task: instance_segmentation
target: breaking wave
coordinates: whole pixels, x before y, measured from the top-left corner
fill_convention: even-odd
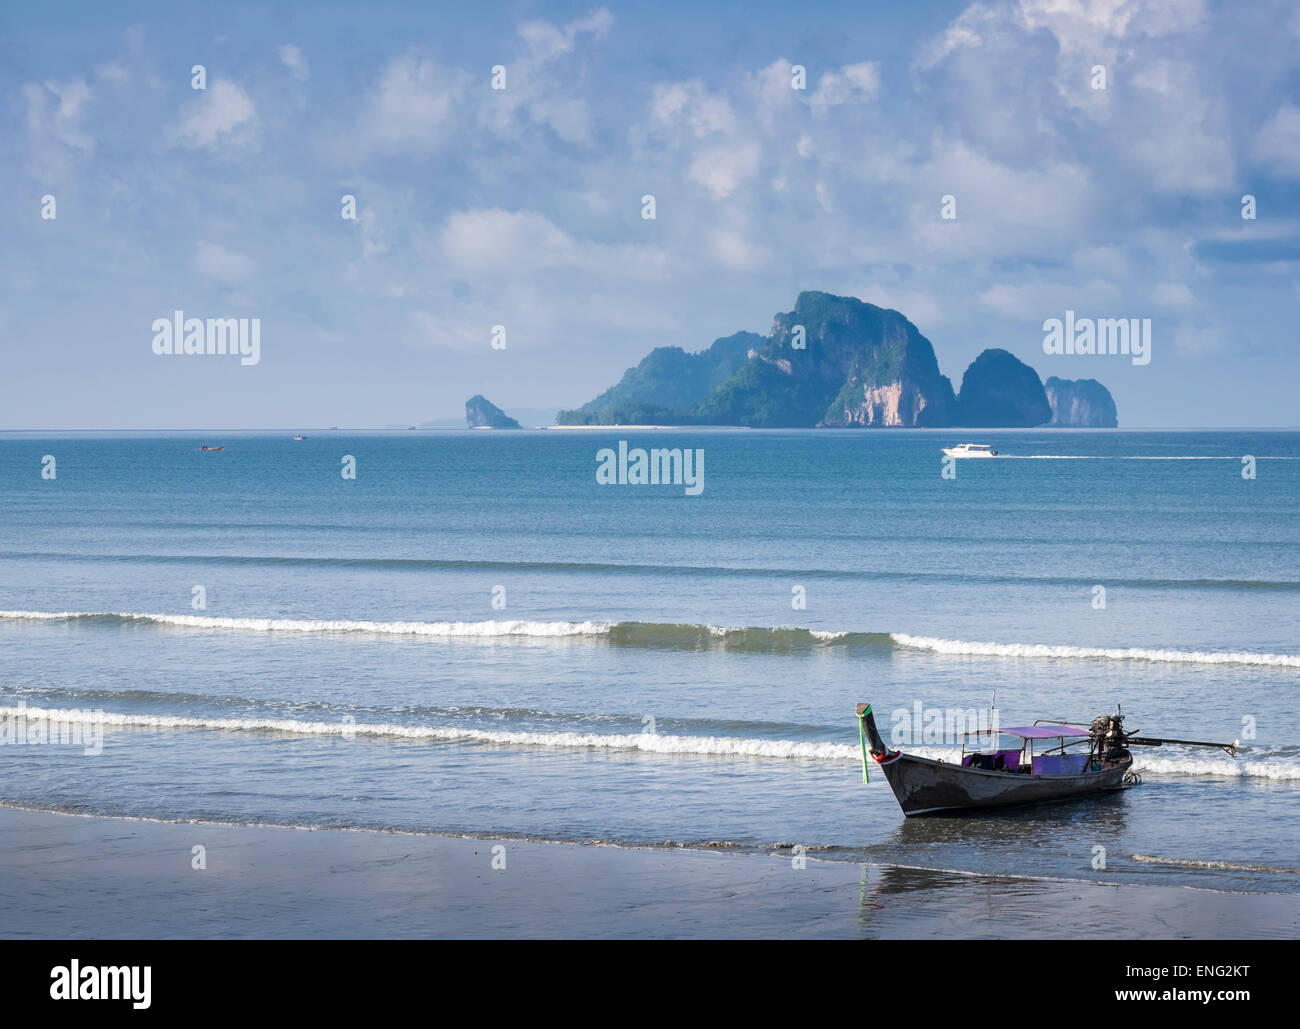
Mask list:
[[[595,621],[552,621],[500,620],[452,622],[239,618],[170,614],[118,612],[56,612],[0,610],[0,620],[141,624],[197,629],[316,634],[357,633],[410,636],[486,638],[530,637],[543,638],[594,637],[616,646],[658,649],[711,649],[767,651],[805,650],[827,645],[889,646],[891,641],[888,633],[831,632],[795,627],[730,627],[701,624]]]
[[[92,622],[125,624],[138,623],[201,629],[224,629],[264,632],[331,633],[357,633],[445,637],[498,637],[521,636],[546,637],[607,635],[615,623],[591,621],[549,621],[501,620],[470,622],[438,622],[248,618],[239,618],[151,613],[0,611],[0,619],[12,620]]]
[[[981,642],[897,634],[890,634],[893,641],[901,647],[948,655],[961,655],[1018,658],[1091,659],[1140,662],[1300,668],[1300,655],[1246,652],[1188,651],[1171,649],[1082,647],[1065,645]]]
[[[944,655],[1028,659],[1096,660],[1203,665],[1225,665],[1300,669],[1300,655],[1235,651],[1209,651],[1160,648],[1109,648],[1051,644],[982,642],[898,633],[818,630],[799,627],[732,627],[695,623],[666,623],[594,620],[578,621],[500,620],[474,621],[394,621],[216,617],[200,615],[118,612],[59,612],[0,610],[0,620],[152,625],[192,629],[314,634],[346,633],[445,638],[479,638],[593,639],[615,646],[651,649],[791,653],[831,647],[892,648]]]
[[[210,730],[279,733],[306,736],[370,737],[445,742],[464,742],[513,746],[639,751],[658,754],[819,760],[826,761],[859,760],[859,745],[766,739],[650,734],[604,734],[569,732],[538,732],[472,729],[463,727],[374,723],[328,722],[265,718],[219,718],[103,712],[92,713],[103,725],[125,728]],[[46,719],[52,721],[88,721],[91,713],[84,709],[71,710],[30,707],[0,707],[0,718]]]
[[[667,755],[857,763],[861,760],[860,744],[776,739],[653,733],[597,733],[566,731],[514,731],[443,725],[407,725],[391,723],[355,723],[342,718],[331,722],[276,718],[234,718],[92,711],[85,707],[76,709],[0,706],[0,720],[24,718],[30,723],[37,718],[55,722],[90,722],[123,729],[193,730],[280,734],[322,737],[352,737],[541,748],[587,749]],[[1226,776],[1275,780],[1300,780],[1300,764],[1287,760],[1184,757],[1150,757],[1139,751],[1134,768],[1151,775]],[[915,747],[906,749],[920,756],[956,762],[961,750],[949,747]]]

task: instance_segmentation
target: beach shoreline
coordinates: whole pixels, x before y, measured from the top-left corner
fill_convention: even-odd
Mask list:
[[[342,830],[155,821],[0,807],[0,938],[88,939],[93,938],[1059,938],[1219,939],[1292,938],[1300,931],[1300,895],[1232,894],[1183,887],[1099,884],[1084,881],[1003,877],[817,859],[779,851],[769,855]]]

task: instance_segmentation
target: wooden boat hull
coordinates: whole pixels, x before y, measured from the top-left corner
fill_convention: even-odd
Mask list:
[[[1131,754],[1097,771],[1071,775],[1036,775],[978,769],[897,752],[879,763],[905,815],[909,817],[934,813],[1036,803],[1074,798],[1120,787],[1132,764]]]

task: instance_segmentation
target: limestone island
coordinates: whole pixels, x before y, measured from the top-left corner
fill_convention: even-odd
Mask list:
[[[985,349],[966,370],[959,395],[940,369],[931,344],[903,314],[852,298],[806,290],[800,293],[792,311],[777,314],[768,337],[744,331],[719,339],[706,349],[691,354],[676,346],[657,347],[617,383],[580,408],[558,412],[558,425],[721,425],[766,428],[848,427],[1030,427],[1034,426],[1117,427],[1115,402],[1106,388],[1094,380],[1049,379],[1046,389],[1035,370],[1004,349]]]

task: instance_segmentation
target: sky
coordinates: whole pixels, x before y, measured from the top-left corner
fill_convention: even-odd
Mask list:
[[[1122,427],[1300,427],[1300,6],[1170,0],[1027,0],[981,3],[517,3],[219,4],[170,2],[4,4],[0,24],[0,429],[378,427],[452,417],[478,392],[503,408],[578,407],[660,344],[697,350],[740,329],[764,333],[804,288],[849,295],[904,313],[932,343],[952,383],[985,347],[1005,347],[1046,377],[1097,378],[1115,395]],[[1152,319],[1151,359],[1043,353],[1044,321],[1076,317]],[[260,319],[260,358],[155,354],[155,321],[184,317]]]

